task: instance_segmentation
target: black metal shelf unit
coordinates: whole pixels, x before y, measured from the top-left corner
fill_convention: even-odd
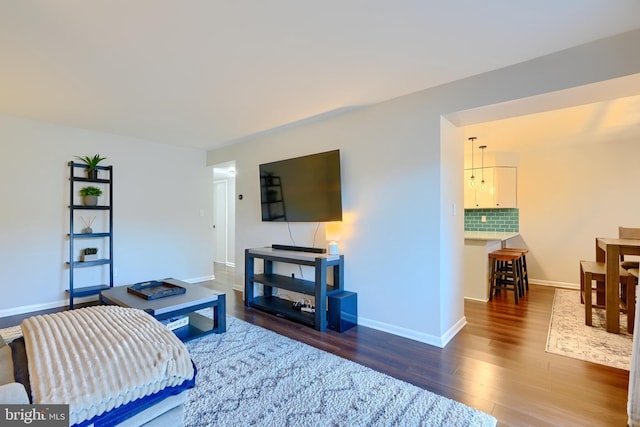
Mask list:
[[[66,290],[69,295],[69,308],[74,309],[74,298],[97,295],[103,290],[113,287],[114,280],[113,258],[113,166],[97,166],[97,170],[107,174],[109,178],[88,178],[77,174],[86,172],[87,164],[71,162],[68,163],[70,188],[69,199],[69,260],[67,264],[69,268],[69,289]],[[76,261],[76,239],[108,239],[108,254],[101,259],[86,261]],[[103,211],[107,215],[106,222],[107,231],[78,233],[75,228],[76,211]],[[74,276],[76,269],[96,266],[108,266],[109,283],[90,286],[77,287],[74,283]],[[90,206],[75,203],[76,196],[78,189],[76,184],[102,184],[103,191],[108,194],[108,203],[104,205]]]

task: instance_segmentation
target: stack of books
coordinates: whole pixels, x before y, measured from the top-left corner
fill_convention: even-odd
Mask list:
[[[189,325],[189,317],[186,315],[182,316],[178,316],[165,319],[159,321],[162,323],[170,330],[175,330],[182,327]]]

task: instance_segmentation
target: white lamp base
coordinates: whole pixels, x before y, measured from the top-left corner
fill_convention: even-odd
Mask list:
[[[338,245],[336,242],[330,242],[328,246],[328,254],[331,255],[335,255],[339,254],[339,250]]]

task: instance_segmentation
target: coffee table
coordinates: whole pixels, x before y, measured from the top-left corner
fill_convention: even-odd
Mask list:
[[[161,279],[161,281],[186,288],[186,293],[150,300],[140,297],[127,291],[128,286],[119,286],[100,292],[100,303],[140,309],[154,316],[157,320],[161,320],[183,315],[188,315],[190,324],[172,331],[184,342],[211,333],[224,333],[226,329],[226,296],[223,292],[217,291],[195,284],[190,284],[173,278]],[[212,309],[213,319],[196,312],[205,309]]]

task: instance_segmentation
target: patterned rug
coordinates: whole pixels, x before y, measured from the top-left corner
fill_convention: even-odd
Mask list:
[[[488,414],[375,371],[355,363],[227,315],[227,332],[219,335],[213,334],[185,343],[197,368],[196,387],[190,391],[185,408],[185,427],[221,426],[427,426],[496,426],[497,420]],[[10,340],[22,335],[18,326],[0,330],[0,335]]]
[[[228,332],[220,335],[209,335],[186,344],[198,369],[196,389],[191,390],[186,409],[185,426],[359,426],[496,426],[496,419],[480,411],[393,378],[347,360],[232,317],[227,317]]]
[[[629,370],[631,361],[632,340],[633,336],[626,332],[627,316],[621,313],[620,320],[621,334],[606,333],[606,322],[604,309],[593,309],[593,326],[587,326],[584,322],[584,305],[580,303],[580,291],[557,289],[555,294],[546,348],[547,352],[617,368]]]

